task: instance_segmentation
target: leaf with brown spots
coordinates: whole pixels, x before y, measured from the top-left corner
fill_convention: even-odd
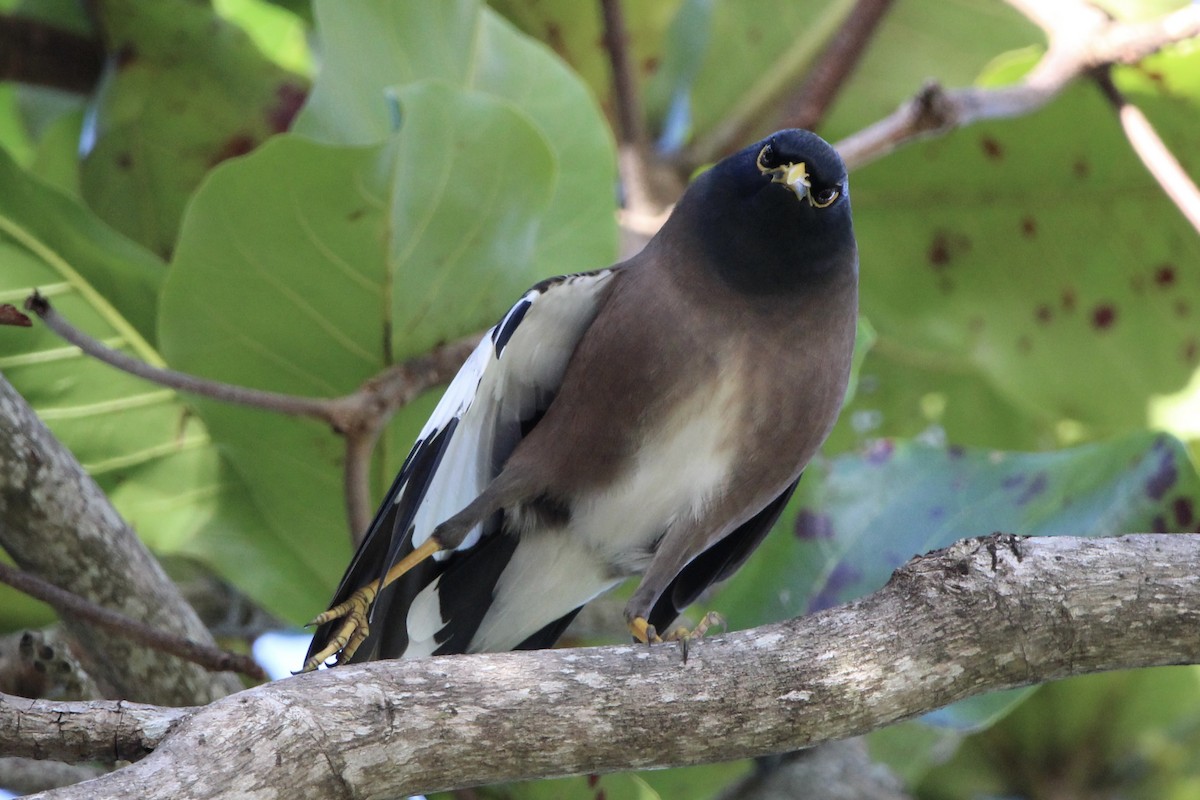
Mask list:
[[[889,441],[886,460],[876,457],[877,447],[811,464],[780,526],[734,579],[710,601],[737,628],[750,627],[851,600],[879,587],[910,557],[964,538],[1000,530],[1019,535],[1112,535],[1130,531],[1184,532],[1197,527],[1195,508],[1200,501],[1200,479],[1183,444],[1169,436],[1143,433],[1118,440],[1053,452],[1017,453]],[[805,535],[786,535],[792,529]],[[969,715],[960,721],[979,721]]]

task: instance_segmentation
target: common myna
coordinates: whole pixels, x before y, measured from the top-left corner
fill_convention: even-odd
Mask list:
[[[530,289],[483,339],[446,391],[391,486],[310,645],[305,669],[314,669],[336,653],[339,662],[453,653],[539,648],[552,645],[584,604],[634,575],[642,578],[624,612],[634,638],[650,642],[711,584],[732,575],[770,530],[837,417],[847,384],[856,329],[858,270],[846,170],[834,148],[807,130],[783,130],[724,159],[693,181],[662,228],[639,254],[608,269],[548,279]]]

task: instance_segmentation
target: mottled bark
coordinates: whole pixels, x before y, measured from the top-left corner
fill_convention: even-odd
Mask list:
[[[204,645],[214,643],[207,630],[156,561],[72,455],[45,427],[18,393],[0,375],[0,545],[22,569],[89,600],[170,633],[179,634]],[[232,673],[215,674],[69,617],[63,620],[71,636],[81,644],[80,657],[90,675],[115,696],[164,705],[190,705],[208,702],[242,687]]]
[[[1129,535],[1113,539],[989,537],[966,541],[908,563],[883,589],[861,600],[804,618],[705,640],[682,662],[677,645],[633,646],[463,656],[346,666],[268,684],[213,703],[180,722],[145,760],[86,784],[46,793],[45,798],[296,797],[379,798],[517,779],[691,764],[788,751],[866,732],[973,695],[1103,670],[1200,662],[1200,578],[1200,535]],[[4,715],[34,714],[54,721],[40,701],[25,701],[28,712],[0,703]],[[0,753],[6,748],[3,731],[34,722],[0,718]],[[154,748],[154,739],[141,732],[139,742]],[[114,730],[96,730],[111,745]]]

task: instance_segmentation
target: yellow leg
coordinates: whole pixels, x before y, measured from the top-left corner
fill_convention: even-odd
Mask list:
[[[683,627],[676,628],[664,639],[658,635],[654,627],[644,617],[636,617],[629,622],[629,629],[634,638],[639,642],[647,644],[656,644],[666,642],[679,642],[681,647],[683,662],[687,661],[690,642],[703,638],[709,629],[714,625],[726,626],[725,619],[717,612],[709,611],[691,631]]]
[[[306,672],[316,669],[333,655],[337,654],[339,664],[349,660],[369,634],[367,614],[379,590],[388,586],[423,561],[442,549],[441,545],[433,537],[391,567],[381,582],[373,581],[357,590],[345,601],[317,616],[309,625],[320,625],[340,619],[344,620],[329,639],[325,647],[306,661],[301,671]]]
[[[683,663],[687,663],[690,643],[694,640],[701,640],[713,625],[720,625],[724,629],[726,625],[725,619],[717,612],[709,611],[691,631],[681,627],[674,630],[667,637],[667,641],[678,641],[681,647]]]
[[[654,627],[650,625],[645,618],[640,616],[633,619],[629,622],[629,629],[633,637],[639,642],[646,644],[662,642]]]
[[[715,611],[709,611],[691,631],[682,627],[676,629],[667,636],[667,641],[681,641],[686,645],[688,640],[703,638],[713,625],[719,625],[725,628],[726,622],[722,615]]]

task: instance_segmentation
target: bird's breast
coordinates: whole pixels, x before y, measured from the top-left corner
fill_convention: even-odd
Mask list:
[[[589,491],[575,506],[570,525],[570,534],[580,539],[609,563],[616,577],[643,572],[658,541],[669,527],[682,518],[700,518],[722,494],[737,461],[737,441],[733,433],[744,408],[742,383],[733,373],[694,386],[683,399],[645,419],[639,443],[616,481],[609,485]]]

